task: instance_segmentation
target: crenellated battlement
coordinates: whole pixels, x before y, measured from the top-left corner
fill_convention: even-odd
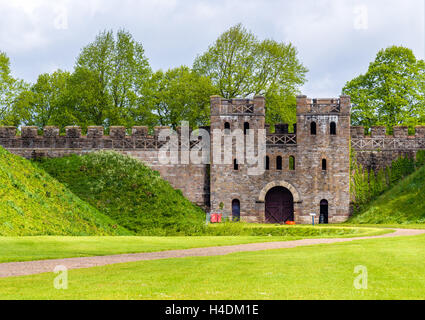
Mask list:
[[[416,126],[415,135],[410,136],[408,130],[408,126],[398,126],[393,128],[393,134],[388,136],[387,131],[385,126],[375,126],[371,128],[370,135],[365,135],[365,130],[363,126],[351,126],[351,135],[352,147],[358,151],[391,150],[398,151],[425,149],[425,126]]]
[[[415,126],[415,135],[409,135],[408,128],[407,126],[399,126],[393,127],[393,134],[391,135],[387,134],[387,130],[385,126],[375,126],[371,127],[370,134],[366,135],[364,126],[351,126],[351,137],[354,138],[412,138],[410,139],[417,138],[425,138],[425,126]]]
[[[150,135],[148,126],[136,126],[131,128],[131,134],[127,135],[127,128],[120,126],[111,126],[109,135],[104,135],[104,128],[101,126],[91,126],[87,128],[87,135],[82,135],[82,129],[78,126],[69,126],[65,128],[65,135],[60,135],[60,131],[58,127],[48,126],[43,129],[43,135],[38,135],[38,127],[33,126],[21,127],[21,134],[18,136],[16,127],[0,127],[0,145],[6,148],[13,149],[106,149],[130,149],[157,150],[165,144],[167,140],[163,141],[159,139],[160,131],[166,129],[172,129],[169,127],[154,127],[154,134]],[[191,141],[191,148],[199,142],[200,141]],[[181,133],[180,126],[177,130],[178,137]],[[189,134],[194,130],[190,127]],[[209,129],[205,126],[204,129]]]
[[[261,96],[257,96],[252,99],[225,99],[219,96],[211,96],[211,116],[228,115],[235,115],[233,116],[242,115],[250,115],[252,116],[265,115],[265,97]]]
[[[351,104],[349,96],[341,96],[337,99],[331,98],[311,99],[304,95],[300,95],[302,96],[297,96],[297,114],[337,114],[346,115],[350,113]]]

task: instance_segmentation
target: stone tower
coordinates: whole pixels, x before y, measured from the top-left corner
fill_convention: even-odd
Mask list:
[[[298,96],[297,101],[297,122],[294,133],[288,133],[289,124],[277,124],[275,133],[267,132],[265,170],[261,175],[248,175],[248,165],[239,163],[234,138],[232,146],[232,160],[224,164],[217,164],[217,151],[214,147],[215,142],[223,146],[224,138],[211,135],[211,170],[210,174],[211,200],[211,211],[219,212],[222,206],[225,217],[235,217],[247,222],[258,222],[281,223],[288,221],[294,221],[298,223],[311,223],[311,213],[316,213],[318,222],[327,223],[345,222],[349,216],[350,195],[349,190],[350,100],[345,96],[335,99],[309,99],[305,96]],[[217,97],[211,97],[211,134],[215,129],[228,130],[228,135],[238,130],[268,128],[265,124],[265,101],[263,97],[257,97],[252,100],[241,99],[227,100]]]
[[[297,101],[297,159],[296,163],[298,179],[303,200],[303,214],[299,216],[300,222],[306,223],[311,221],[310,213],[320,214],[320,204],[328,204],[329,223],[345,222],[349,216],[350,191],[349,193],[350,141],[350,97],[342,96],[338,99],[309,99],[305,96],[298,96]]]
[[[241,203],[243,203],[241,215],[248,221],[257,221],[255,216],[250,217],[248,213],[256,212],[255,201],[249,201],[256,198],[256,191],[251,184],[252,177],[247,174],[248,169],[244,159],[245,155],[238,155],[236,148],[236,138],[232,138],[232,160],[225,162],[224,152],[226,136],[243,132],[245,134],[247,130],[253,130],[264,129],[265,125],[265,98],[260,96],[250,99],[239,99],[227,100],[214,95],[211,99],[211,154],[210,187],[211,201],[210,203],[212,212],[220,210],[220,203],[223,208],[225,216],[230,217],[232,214],[232,202],[236,199]],[[214,161],[218,156],[214,148],[215,142],[222,146],[221,164]],[[214,130],[219,130],[224,133],[220,141],[215,140]]]

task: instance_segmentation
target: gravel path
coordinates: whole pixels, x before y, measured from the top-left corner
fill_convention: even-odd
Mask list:
[[[77,269],[139,261],[154,260],[174,258],[214,256],[220,256],[238,252],[250,252],[277,249],[291,248],[321,244],[328,244],[346,242],[357,240],[384,238],[400,236],[411,236],[424,234],[425,230],[403,229],[395,229],[394,233],[377,236],[350,238],[320,239],[309,239],[281,242],[244,244],[240,245],[190,249],[134,254],[126,254],[107,256],[86,257],[36,261],[4,263],[0,263],[0,278],[12,277],[29,275],[52,272],[56,266],[64,266],[69,269]]]

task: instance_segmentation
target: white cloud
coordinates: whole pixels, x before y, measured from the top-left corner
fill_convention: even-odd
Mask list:
[[[261,38],[273,38],[279,41],[292,42],[298,49],[301,60],[310,70],[308,75],[309,83],[304,87],[305,93],[311,96],[337,96],[346,81],[365,71],[379,49],[395,44],[412,48],[418,57],[424,57],[424,12],[422,0],[343,0],[258,1],[253,0],[60,0],[0,0],[0,11],[2,15],[0,22],[0,51],[6,51],[13,61],[13,70],[20,76],[33,81],[39,73],[51,71],[49,65],[71,70],[80,49],[92,40],[100,30],[125,28],[131,32],[137,40],[143,43],[146,53],[154,69],[175,67],[182,64],[191,65],[196,55],[203,52],[220,34],[231,26],[241,22]],[[367,18],[362,11],[357,8],[367,8]]]

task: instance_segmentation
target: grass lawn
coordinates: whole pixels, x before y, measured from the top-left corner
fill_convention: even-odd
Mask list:
[[[0,263],[9,262],[78,257],[96,256],[129,253],[154,252],[158,251],[231,245],[260,242],[285,241],[309,238],[366,236],[383,234],[390,231],[375,229],[328,227],[318,227],[314,228],[303,226],[294,227],[270,227],[271,230],[282,229],[287,230],[288,236],[213,236],[191,237],[0,237]],[[262,230],[267,227],[261,226]],[[296,236],[298,232],[301,236]]]
[[[25,277],[0,279],[0,299],[201,299],[425,299],[425,235],[412,237],[401,237],[365,240],[336,244],[257,252],[231,254],[227,256],[174,259],[138,262],[85,269],[69,271],[69,290],[56,290],[53,286],[54,277],[58,276],[52,273]],[[368,268],[368,290],[355,290],[353,283],[355,278],[354,269],[360,265]]]

